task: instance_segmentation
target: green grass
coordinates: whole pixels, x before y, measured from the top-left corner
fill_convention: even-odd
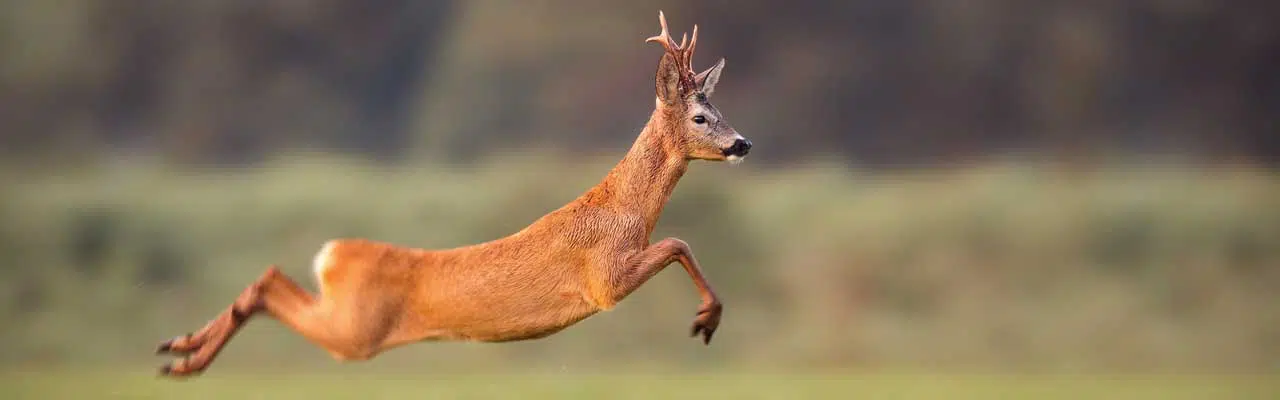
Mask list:
[[[815,374],[701,374],[697,375],[467,374],[279,374],[252,375],[220,372],[185,381],[162,380],[143,372],[52,372],[28,371],[0,373],[0,399],[301,399],[478,399],[501,398],[540,399],[819,399],[855,398],[866,399],[1211,399],[1280,399],[1280,380],[1273,376],[1137,375],[1100,376],[1057,375]]]
[[[1280,352],[1280,207],[1280,173],[1262,168],[1118,165],[1080,171],[1035,164],[994,164],[935,170],[876,172],[826,165],[780,168],[751,164],[735,167],[700,164],[685,176],[666,208],[653,240],[674,235],[689,242],[728,310],[714,346],[699,346],[682,334],[699,300],[686,274],[676,266],[654,277],[616,308],[545,340],[499,346],[436,346],[396,357],[408,365],[473,365],[484,369],[554,363],[634,366],[637,361],[743,369],[755,367],[988,368],[1006,371],[1277,371]],[[28,364],[74,366],[139,362],[158,340],[195,329],[224,307],[271,263],[308,286],[312,286],[311,259],[325,239],[354,236],[434,248],[474,243],[512,233],[595,184],[616,161],[503,160],[465,168],[438,166],[380,166],[342,158],[300,156],[248,169],[166,169],[144,165],[40,175],[0,171],[0,300],[0,367]],[[256,322],[231,347],[228,360],[298,362],[323,354],[278,324]]]

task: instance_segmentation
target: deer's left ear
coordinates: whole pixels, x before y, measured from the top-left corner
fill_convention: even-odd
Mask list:
[[[656,93],[658,98],[668,105],[675,105],[681,100],[680,87],[681,79],[680,66],[669,53],[661,58],[656,75]]]
[[[725,64],[725,59],[721,58],[717,63],[708,69],[695,76],[695,83],[707,97],[711,96],[718,81]]]

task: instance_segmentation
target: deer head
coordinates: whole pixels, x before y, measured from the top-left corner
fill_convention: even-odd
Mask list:
[[[691,61],[697,42],[698,28],[694,25],[691,39],[683,35],[679,44],[675,43],[669,33],[664,14],[660,10],[659,15],[661,30],[660,35],[648,38],[645,42],[658,42],[665,50],[658,67],[656,77],[656,111],[665,121],[665,134],[670,136],[670,142],[688,159],[739,162],[746,156],[751,146],[751,142],[739,134],[710,102],[711,98],[726,61],[722,58],[714,65],[701,73],[695,73],[691,66]]]

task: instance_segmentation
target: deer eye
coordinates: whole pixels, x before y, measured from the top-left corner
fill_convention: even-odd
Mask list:
[[[697,124],[704,124],[706,123],[706,119],[705,117],[701,115],[697,115],[692,118],[693,122]]]

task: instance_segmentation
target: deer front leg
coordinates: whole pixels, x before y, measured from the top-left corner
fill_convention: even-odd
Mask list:
[[[698,264],[688,244],[678,238],[667,238],[651,245],[633,256],[627,264],[629,268],[619,278],[620,294],[625,297],[672,262],[679,261],[689,275],[698,291],[702,301],[691,329],[691,336],[701,335],[704,343],[708,345],[720,321],[723,307],[716,294],[703,276]]]

